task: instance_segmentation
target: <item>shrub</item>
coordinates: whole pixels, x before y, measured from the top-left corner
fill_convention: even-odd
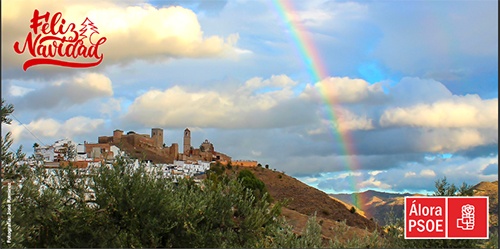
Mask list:
[[[354,214],[355,212],[356,214],[356,208],[353,206],[352,206],[349,211]]]
[[[244,169],[239,172],[237,179],[241,181],[242,185],[246,188],[252,190],[254,195],[258,198],[266,198],[266,201],[271,202],[271,198],[264,183],[254,175],[251,171],[247,169]]]

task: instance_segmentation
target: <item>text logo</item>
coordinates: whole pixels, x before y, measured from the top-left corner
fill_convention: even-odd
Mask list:
[[[33,57],[24,62],[23,67],[25,71],[30,67],[38,65],[52,65],[75,68],[85,68],[97,66],[102,62],[104,55],[99,53],[99,46],[105,43],[108,38],[104,37],[97,38],[93,35],[99,34],[97,26],[88,18],[83,21],[79,30],[74,22],[68,24],[66,20],[62,18],[62,13],[58,12],[52,15],[48,12],[42,15],[35,9],[30,24],[31,31],[27,36],[23,46],[18,40],[14,44],[14,51],[19,54],[23,54],[26,50]],[[80,62],[74,60],[78,58],[86,58],[92,61]]]
[[[488,197],[405,197],[405,239],[489,239],[488,226],[489,217],[488,210]]]

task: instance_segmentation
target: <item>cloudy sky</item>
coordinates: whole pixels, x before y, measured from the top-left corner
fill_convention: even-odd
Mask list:
[[[188,126],[192,131],[192,143],[196,145],[207,139],[215,145],[215,149],[238,159],[256,160],[328,193],[348,192],[375,189],[386,191],[432,191],[436,180],[446,176],[451,183],[473,183],[498,180],[498,1],[332,1],[328,0],[294,1],[271,0],[187,1],[25,1],[2,1],[2,98],[15,106],[14,120],[10,126],[2,125],[2,134],[12,131],[16,147],[22,144],[26,153],[32,153],[32,143],[51,144],[62,138],[69,138],[79,143],[96,142],[99,135],[111,135],[115,129],[149,134],[152,127],[164,128],[166,144],[182,143],[182,130]],[[105,56],[100,66],[84,69],[38,65],[23,71],[23,63],[32,56],[14,53],[14,42],[24,44],[35,8],[42,14],[61,12],[68,25],[73,22],[79,31],[86,16],[93,22],[99,33],[92,36],[108,38],[98,49]]]

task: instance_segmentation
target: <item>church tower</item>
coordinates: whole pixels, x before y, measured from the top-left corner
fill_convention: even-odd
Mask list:
[[[183,151],[184,155],[188,156],[190,155],[191,143],[191,136],[190,131],[187,127],[184,131],[184,139],[183,141],[184,145],[184,149]]]

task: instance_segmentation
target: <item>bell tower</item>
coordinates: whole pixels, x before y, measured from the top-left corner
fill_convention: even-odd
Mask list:
[[[183,151],[184,155],[188,156],[190,155],[191,143],[191,134],[189,129],[187,127],[184,131],[184,140],[183,138],[184,149]]]

